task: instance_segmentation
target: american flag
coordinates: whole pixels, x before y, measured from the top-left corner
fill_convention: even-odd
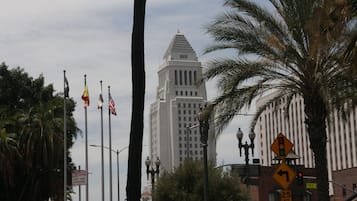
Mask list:
[[[117,115],[115,105],[115,103],[111,96],[110,92],[109,94],[109,109],[111,113],[111,114],[116,115]]]

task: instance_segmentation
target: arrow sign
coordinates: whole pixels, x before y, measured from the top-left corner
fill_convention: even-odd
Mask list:
[[[291,183],[295,178],[296,174],[295,171],[286,164],[284,162],[279,165],[279,166],[275,171],[273,175],[274,180],[281,186],[285,189],[287,189]]]
[[[282,176],[284,173],[286,177],[286,181],[289,182],[289,175],[288,171],[283,171],[281,168],[278,172],[278,175],[281,176]]]

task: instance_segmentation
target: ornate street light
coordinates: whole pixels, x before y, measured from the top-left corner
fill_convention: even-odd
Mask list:
[[[150,160],[149,156],[148,156],[145,162],[146,167],[147,179],[148,181],[149,179],[149,174],[151,177],[152,192],[152,196],[154,192],[155,178],[155,173],[158,177],[159,175],[159,170],[161,163],[161,162],[158,156],[155,162],[154,162]],[[155,167],[156,167],[154,170],[153,163],[155,163]]]
[[[197,116],[199,121],[200,139],[203,148],[204,158],[204,201],[208,201],[208,172],[207,153],[208,139],[209,121],[212,109],[212,107],[205,104],[206,105],[202,108],[200,108],[200,111]]]
[[[242,142],[243,136],[244,135],[240,128],[239,127],[236,135],[238,140],[238,147],[240,152],[240,156],[242,156],[242,148],[244,149],[245,159],[245,173],[246,178],[248,178],[248,174],[249,156],[249,148],[251,148],[252,152],[252,156],[254,156],[254,140],[256,135],[252,129],[249,134],[250,143],[249,146],[246,140],[244,145]]]

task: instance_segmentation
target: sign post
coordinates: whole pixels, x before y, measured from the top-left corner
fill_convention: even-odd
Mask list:
[[[291,150],[293,146],[292,142],[285,137],[282,133],[279,133],[277,137],[273,142],[271,146],[272,151],[276,154],[277,154],[278,158],[282,160],[282,162],[275,171],[273,175],[274,180],[284,189],[281,192],[281,201],[292,201],[292,195],[291,190],[288,189],[289,185],[294,181],[296,175],[295,171],[290,168],[285,162],[285,159],[287,155]]]

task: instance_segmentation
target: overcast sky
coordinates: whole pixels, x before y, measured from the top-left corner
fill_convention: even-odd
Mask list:
[[[131,39],[133,7],[133,0],[50,0],[34,0],[30,1],[10,0],[0,0],[1,4],[0,21],[1,28],[0,37],[0,62],[4,62],[11,68],[20,66],[33,77],[37,77],[42,73],[45,78],[46,84],[53,84],[58,93],[63,91],[63,70],[67,70],[67,75],[70,85],[70,95],[77,103],[75,118],[78,123],[78,127],[84,131],[84,114],[83,103],[80,97],[83,91],[83,75],[87,73],[87,81],[90,95],[91,105],[88,109],[88,144],[100,144],[100,114],[96,107],[99,91],[99,81],[103,79],[103,95],[107,102],[107,86],[111,85],[111,94],[116,103],[118,116],[112,116],[112,149],[120,149],[128,145],[130,128],[131,112]],[[157,73],[158,67],[162,62],[162,58],[171,40],[178,30],[185,35],[203,63],[215,56],[214,54],[202,55],[203,49],[214,42],[205,32],[204,27],[218,14],[224,11],[223,0],[148,0],[146,10],[145,42],[146,90],[144,144],[148,144],[148,113],[150,105],[154,100],[157,86]],[[239,163],[243,161],[239,156],[235,134],[238,127],[242,127],[244,132],[248,132],[247,117],[242,117],[236,119],[223,133],[219,138],[217,144],[217,164]],[[90,200],[97,201],[101,199],[100,168],[100,149],[89,147],[90,195]],[[123,151],[120,155],[120,170],[121,200],[125,199],[125,191],[127,167],[127,151]],[[84,166],[84,138],[79,137],[72,150],[72,157],[76,165]],[[117,200],[116,155],[113,153],[113,200]],[[104,135],[105,145],[108,146],[108,115],[105,109],[104,116]],[[217,91],[214,82],[207,83],[208,98],[212,99]],[[105,200],[109,200],[108,179],[108,168],[106,164],[105,193]],[[147,186],[146,174],[143,170],[143,186]],[[148,154],[148,147],[144,147],[143,152],[144,160]],[[108,164],[108,152],[105,152],[105,163]],[[83,201],[85,188],[81,188]],[[76,193],[73,200],[79,200]]]

